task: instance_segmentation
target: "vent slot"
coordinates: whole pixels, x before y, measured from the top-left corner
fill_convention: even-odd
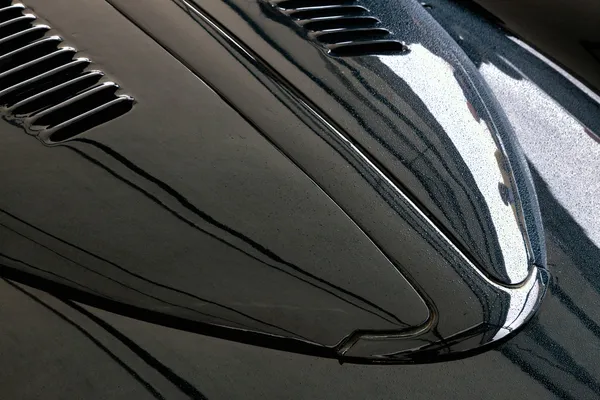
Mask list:
[[[88,130],[98,125],[102,124],[119,117],[131,110],[133,106],[133,99],[128,96],[122,96],[93,110],[70,121],[68,121],[52,129],[48,141],[53,144],[63,142],[77,135],[81,132]]]
[[[32,22],[34,22],[36,18],[30,14],[22,15],[16,17],[0,23],[0,37],[5,37],[24,30],[32,26]]]
[[[34,41],[44,37],[44,35],[51,29],[47,26],[43,25],[37,25],[29,28],[20,32],[15,33],[11,35],[0,39],[0,54],[4,54],[21,48]]]
[[[325,17],[346,16],[358,16],[366,14],[369,11],[364,7],[356,5],[350,6],[333,6],[319,7],[300,9],[296,9],[285,12],[295,19],[299,20]]]
[[[58,125],[79,115],[85,113],[113,100],[118,86],[112,82],[108,82],[85,90],[55,105],[44,110],[30,118],[31,129],[35,130],[39,127],[50,127]]]
[[[329,6],[350,5],[357,3],[355,0],[271,0],[270,2],[277,7],[283,9],[315,8],[320,8]]]
[[[61,41],[60,37],[54,36],[39,40],[30,44],[0,56],[0,73],[4,72],[13,68],[49,54],[56,50]]]
[[[18,4],[11,5],[11,6],[0,9],[0,23],[4,23],[5,22],[21,16],[23,16],[23,11],[26,7],[22,4],[18,3]]]
[[[374,52],[378,54],[392,54],[405,52],[408,50],[404,44],[396,41],[374,41],[370,42],[357,42],[332,46],[330,50],[332,55],[344,57],[364,55],[366,51],[370,52]]]
[[[84,70],[91,62],[86,59],[77,59],[36,76],[0,91],[0,104],[6,106],[10,106],[6,118],[11,118],[16,116],[12,110],[20,103],[47,90],[51,90],[60,87],[61,84],[82,74]],[[33,113],[36,109],[31,110]]]
[[[75,49],[69,48],[62,48],[51,53],[40,57],[8,70],[4,72],[0,73],[0,89],[4,89],[8,88],[35,77],[55,68],[57,68],[71,61],[76,52]]]
[[[383,39],[389,36],[390,32],[388,30],[381,28],[368,28],[364,29],[339,30],[331,32],[318,32],[313,35],[321,42],[327,44],[332,44],[350,42],[370,39],[369,40]]]
[[[368,16],[351,17],[343,16],[341,17],[336,17],[318,18],[310,20],[306,20],[298,21],[298,23],[308,30],[313,31],[324,31],[338,29],[343,29],[364,28],[376,26],[380,21],[376,18]]]
[[[33,113],[37,110],[44,110],[52,106],[60,103],[88,88],[97,85],[103,74],[98,71],[87,72],[83,74],[77,72],[80,66],[81,72],[83,69],[80,65],[46,79],[46,81],[36,85],[42,89],[41,91],[20,93],[12,99],[15,104],[10,108],[13,115],[22,117]]]
[[[328,54],[339,57],[353,57],[380,54],[401,54],[410,51],[405,44],[394,37],[393,33],[381,25],[381,21],[375,16],[370,14],[369,9],[360,4],[360,0],[264,0],[278,12],[286,16],[292,22],[306,33],[306,36],[327,50]]]
[[[106,81],[101,71],[88,71],[91,61],[85,58],[76,58],[76,49],[64,46],[60,37],[48,35],[50,27],[36,23],[36,16],[25,12],[26,7],[21,4],[12,4],[0,9],[0,110],[4,118],[15,124],[23,126],[27,132],[50,144],[60,143],[96,126],[122,115],[133,108],[134,99],[126,95],[119,95],[119,85]]]

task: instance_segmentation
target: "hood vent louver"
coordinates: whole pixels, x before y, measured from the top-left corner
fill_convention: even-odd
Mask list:
[[[391,31],[381,26],[381,22],[377,17],[373,16],[367,8],[359,4],[359,0],[266,0],[272,7],[292,20],[295,24],[306,32],[307,37],[326,49],[330,55],[339,57],[372,55],[377,54],[394,54],[407,52],[408,48],[404,43],[396,39]]]
[[[0,9],[0,112],[5,120],[22,127],[30,134],[34,135],[47,144],[55,144],[63,142],[87,130],[124,114],[132,108],[135,99],[126,95],[118,94],[119,86],[105,79],[102,71],[88,70],[91,62],[88,58],[76,57],[77,49],[62,45],[62,38],[55,35],[49,35],[50,27],[39,23],[34,15],[28,12],[23,4],[16,3]]]

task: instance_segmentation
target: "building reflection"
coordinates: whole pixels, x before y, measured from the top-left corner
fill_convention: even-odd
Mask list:
[[[597,186],[598,154],[598,147],[592,139],[600,132],[600,100],[597,95],[542,55],[520,40],[483,21],[490,15],[474,13],[446,0],[429,1],[431,13],[461,46],[480,70],[508,114],[530,163],[541,207],[548,248],[548,262],[553,278],[553,285],[538,317],[520,333],[500,348],[500,352],[511,362],[557,397],[563,399],[597,398],[600,394],[599,367],[597,357],[600,340],[600,315],[596,306],[600,299],[600,258],[597,196],[590,196]],[[482,11],[473,2],[462,2],[476,12]]]

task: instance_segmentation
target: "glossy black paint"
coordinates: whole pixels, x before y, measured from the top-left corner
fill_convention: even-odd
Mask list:
[[[324,48],[329,55],[340,57],[352,57],[381,54],[403,54],[409,51],[408,47],[391,31],[381,24],[381,20],[368,8],[356,1],[349,1],[341,2],[333,0],[314,2],[264,0],[273,8],[267,12],[281,14],[283,20],[287,19],[297,27],[300,34]]]
[[[7,195],[3,197],[3,258],[9,268],[28,271],[118,302],[187,319],[242,331],[256,331],[331,348],[359,327],[371,330],[398,331],[425,323],[430,315],[422,299],[364,234],[319,188],[191,73],[121,16],[121,25],[129,31],[130,57],[141,40],[146,42],[137,55],[139,69],[145,64],[157,65],[155,72],[145,66],[146,74],[130,82],[139,102],[129,115],[69,141],[64,146],[44,147],[28,136],[14,133],[3,136],[3,182]],[[66,11],[56,4],[35,10],[52,21]],[[82,47],[93,48],[114,40],[106,29]],[[134,66],[125,58],[121,62],[105,66],[119,76]],[[170,76],[147,86],[148,77]],[[120,15],[106,5],[107,17]],[[147,119],[158,110],[166,117]],[[26,192],[29,200],[21,200]]]
[[[241,20],[249,22],[258,43],[265,42],[268,46],[265,50],[256,43],[251,46],[265,61],[272,65],[336,122],[363,151],[377,159],[378,164],[413,201],[421,207],[472,260],[495,280],[516,285],[527,276],[527,269],[522,267],[525,247],[501,240],[507,231],[520,229],[514,224],[492,220],[490,210],[502,202],[497,195],[506,184],[518,203],[520,196],[524,198],[522,205],[531,219],[524,224],[533,244],[528,255],[532,264],[544,265],[544,250],[536,233],[539,222],[535,209],[529,209],[531,193],[527,178],[518,173],[512,179],[519,179],[519,190],[508,182],[503,182],[489,194],[480,188],[477,180],[487,173],[503,174],[504,159],[487,155],[483,146],[506,146],[511,163],[517,167],[517,172],[526,170],[514,147],[510,126],[496,112],[494,102],[465,57],[415,2],[360,2],[382,21],[382,26],[394,31],[394,36],[406,42],[410,51],[402,57],[385,56],[350,59],[336,59],[314,50],[293,30],[287,28],[290,20],[277,17],[269,7],[256,8],[256,3],[231,1],[228,9],[224,3],[198,2],[207,12],[218,15],[235,12]],[[252,33],[244,31],[247,25],[238,23],[229,28],[241,38],[247,39]],[[456,140],[457,134],[465,132],[482,139],[468,144]],[[480,169],[469,167],[479,157]],[[513,249],[502,254],[501,245]],[[514,259],[505,259],[508,253],[515,253]],[[270,23],[265,17],[274,19],[281,24]],[[437,61],[439,68],[426,68]],[[474,187],[478,187],[477,194],[470,193]],[[453,71],[449,74],[439,73],[448,69]],[[440,99],[442,93],[447,93],[447,99]],[[507,234],[515,239],[519,234]],[[446,109],[451,103],[455,109]],[[507,170],[508,177],[515,172]]]
[[[519,67],[508,74],[487,68],[489,63],[478,66],[505,110],[532,164],[548,238],[549,260],[555,280],[540,313],[524,331],[494,351],[460,361],[424,366],[340,366],[329,360],[290,354],[201,336],[125,318],[94,309],[86,310],[68,301],[61,302],[45,293],[6,284],[1,292],[6,303],[15,306],[1,308],[3,324],[0,339],[2,359],[11,361],[10,375],[0,374],[2,385],[8,397],[42,397],[61,397],[66,387],[80,397],[229,398],[396,398],[403,395],[410,398],[509,398],[525,393],[528,398],[586,399],[599,397],[597,356],[598,352],[597,302],[598,262],[597,232],[584,217],[597,215],[593,195],[597,184],[581,165],[594,166],[598,149],[592,145],[593,133],[577,120],[587,118],[587,126],[598,120],[584,111],[598,106],[593,98],[578,91],[577,87],[533,52],[500,34],[492,35],[490,25],[481,23],[480,32],[489,36],[498,53]],[[437,8],[446,7],[453,19],[455,24],[472,25],[473,17],[440,1]],[[572,101],[581,106],[577,119],[565,111]],[[547,117],[549,111],[555,115],[548,125]],[[558,106],[553,97],[564,103]],[[573,160],[585,160],[585,165]]]
[[[430,362],[471,350],[506,337],[532,316],[544,295],[547,278],[538,212],[527,171],[509,128],[482,82],[468,75],[466,63],[458,60],[461,50],[446,37],[435,40],[437,25],[419,5],[414,11],[430,28],[420,31],[413,41],[429,41],[432,52],[439,51],[455,70],[435,83],[454,96],[442,101],[430,98],[431,90],[381,60],[361,67],[374,83],[391,72],[390,88],[400,81],[413,85],[402,94],[408,113],[428,131],[417,136],[425,144],[408,164],[405,148],[384,142],[384,153],[363,147],[375,137],[404,138],[403,131],[389,131],[374,119],[367,136],[339,124],[345,115],[327,115],[318,104],[319,94],[299,90],[275,66],[267,66],[251,48],[234,40],[203,11],[187,3],[168,7],[149,0],[142,9],[129,2],[112,1],[118,12],[105,4],[100,10],[120,24],[116,34],[128,33],[119,46],[104,53],[112,32],[92,23],[84,29],[98,29],[97,34],[72,39],[92,53],[134,93],[139,102],[130,114],[51,149],[12,134],[3,147],[7,168],[2,179],[11,195],[3,199],[3,258],[8,269],[33,273],[110,301],[191,322],[227,337],[264,334],[263,344],[288,342],[290,350],[318,352],[352,362]],[[429,217],[428,203],[418,205],[401,189],[409,183],[382,171],[389,150],[399,150],[394,165],[404,168],[437,160],[451,175],[425,178],[456,186],[473,202],[444,204],[444,210],[481,229],[484,253],[458,247],[461,243]],[[74,8],[67,1],[47,5],[31,2],[36,11],[59,29],[81,29],[83,21],[63,15]],[[363,115],[363,98],[347,96],[348,115]],[[38,166],[24,163],[23,152],[56,169],[41,173]],[[211,65],[197,59],[196,45],[216,59]],[[112,63],[112,52],[127,51],[133,58]],[[421,62],[416,43],[410,53],[399,57]],[[231,78],[224,82],[216,75],[229,67]],[[28,188],[34,195],[28,203],[18,201]],[[327,56],[324,60],[338,69],[340,60]],[[130,77],[134,63],[145,73]],[[311,52],[313,45],[290,31]],[[247,99],[259,96],[265,101],[248,105]],[[178,35],[192,35],[194,42],[180,41]],[[328,75],[327,69],[305,77]],[[329,104],[335,96],[324,96],[322,101]],[[443,201],[445,194],[428,193]],[[480,220],[470,221],[468,215],[479,215]],[[486,257],[489,264],[472,263]],[[73,202],[58,207],[65,198]]]
[[[48,34],[52,27],[40,22],[35,15],[27,10],[24,4],[16,2],[0,4],[0,31],[2,35],[0,46],[2,53],[0,64],[2,71],[0,75],[0,113],[5,121],[21,127],[29,134],[49,145],[61,143],[86,130],[111,120],[125,113],[133,107],[134,99],[130,96],[116,93],[120,88],[116,83],[101,79],[105,74],[92,68],[89,58],[79,57],[75,48],[63,45],[61,36]]]

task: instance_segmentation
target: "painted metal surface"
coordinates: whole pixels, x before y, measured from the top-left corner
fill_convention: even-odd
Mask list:
[[[49,26],[39,22],[36,17],[20,2],[10,3],[5,7],[0,3],[0,47],[2,55],[0,59],[1,70],[0,77],[0,116],[11,124],[23,127],[27,133],[48,144],[60,143],[90,128],[115,118],[127,112],[133,105],[135,99],[123,94],[117,94],[119,87],[116,83],[101,81],[103,72],[89,68],[92,61],[84,57],[76,57],[78,51],[72,47],[61,45],[63,39],[57,35],[48,35]],[[89,67],[85,73],[81,72]]]
[[[48,287],[54,296],[11,281],[2,282],[4,303],[12,306],[0,308],[2,319],[0,346],[3,362],[10,359],[10,373],[0,374],[0,385],[9,397],[61,397],[66,387],[77,396],[89,398],[301,398],[397,398],[404,395],[409,398],[510,398],[521,392],[532,398],[596,398],[600,395],[596,357],[598,353],[597,271],[598,249],[594,219],[597,183],[580,161],[596,170],[594,130],[598,114],[590,113],[599,105],[593,94],[577,87],[573,78],[519,40],[510,37],[462,9],[440,0],[430,12],[456,37],[450,26],[472,26],[476,22],[484,44],[472,44],[480,50],[492,47],[512,66],[507,71],[487,62],[475,64],[507,116],[531,164],[543,215],[553,284],[539,314],[520,333],[493,350],[463,360],[419,366],[376,366],[340,365],[325,357],[307,356],[242,344],[174,329],[144,322],[153,316],[129,314],[135,320],[88,306],[81,306],[67,299],[72,294]],[[125,169],[97,148],[91,156],[160,200],[166,188],[158,182],[140,178],[140,170]],[[15,205],[19,199],[24,210],[29,203],[28,216],[35,216],[36,198],[53,193],[62,199],[73,198],[66,206],[83,207],[73,192],[57,191],[48,179],[48,185],[26,197],[13,190],[2,197]],[[31,156],[34,163],[47,177],[60,168],[60,161]],[[155,130],[126,130],[136,138],[136,155],[151,147],[140,137]],[[102,194],[111,200],[89,208],[104,211],[119,197],[130,200],[123,191]],[[259,117],[281,127],[278,110],[265,110]],[[22,134],[15,132],[7,141],[31,149]],[[70,169],[58,171],[84,183],[89,178]],[[230,78],[232,90],[246,90],[223,68],[221,76]],[[113,231],[106,242],[116,242],[128,228]],[[115,135],[111,144],[118,146],[120,132],[101,131],[103,136]],[[217,88],[220,97],[231,101],[225,84]],[[50,207],[38,211],[46,221],[56,209]],[[14,230],[24,228],[22,222],[12,227],[6,215],[4,223]],[[8,182],[16,186],[40,182],[28,177],[24,183]],[[77,243],[90,234],[83,229],[77,233]],[[41,241],[35,227],[25,234]],[[153,224],[166,228],[170,226],[154,219],[157,214],[152,211]],[[329,196],[342,206],[343,196],[333,194]],[[161,142],[168,147],[176,131]],[[140,200],[135,205],[135,214],[145,207]],[[131,60],[143,55],[131,48]],[[308,152],[316,153],[325,146],[313,146]],[[125,138],[123,146],[133,146],[134,140]],[[82,139],[81,149],[89,149],[91,144]],[[173,78],[171,91],[177,93],[177,80]],[[152,166],[161,158],[141,161]],[[233,124],[231,113],[221,124]],[[105,33],[121,31],[113,24]],[[130,26],[128,33],[145,37]],[[151,103],[153,89],[148,89],[146,98]],[[306,165],[296,152],[295,163]],[[137,68],[123,60],[120,67]],[[68,231],[69,224],[53,225]],[[207,81],[208,68],[199,75]],[[109,8],[98,7],[97,11],[110,13]],[[314,181],[321,183],[326,173],[321,174]],[[86,226],[99,229],[97,221]],[[39,250],[26,256],[40,257]],[[188,90],[199,87],[189,81]],[[160,248],[163,244],[158,239],[153,246]],[[125,220],[121,226],[131,225],[132,220]],[[84,190],[94,191],[89,182]],[[128,2],[114,2],[120,8]],[[166,24],[170,14],[162,13]],[[458,299],[453,306],[465,306]],[[256,125],[261,132],[272,131]],[[166,162],[161,170],[173,167]],[[78,261],[81,255],[68,254]],[[38,147],[39,154],[49,149]],[[107,310],[108,304],[96,304]],[[114,219],[105,224],[113,227]],[[24,281],[20,275],[11,278]],[[147,51],[152,41],[142,48]],[[97,191],[94,198],[103,198]]]
[[[481,93],[486,87],[461,73],[444,77],[438,85],[453,96],[412,111],[425,127],[438,126],[420,137],[423,142],[446,143],[446,152],[438,154],[440,147],[424,147],[409,164],[402,155],[397,165],[417,165],[432,152],[439,163],[455,167],[455,175],[432,177],[439,184],[457,185],[472,202],[445,204],[445,212],[457,214],[480,229],[488,253],[472,253],[429,216],[433,213],[405,192],[409,186],[381,166],[388,153],[374,153],[362,145],[371,136],[347,132],[335,116],[324,114],[309,93],[296,92],[294,84],[254,56],[243,60],[245,45],[231,40],[199,10],[147,0],[142,9],[130,2],[112,2],[122,15],[103,2],[106,17],[122,22],[123,28],[93,26],[63,14],[74,8],[68,1],[47,5],[31,2],[37,12],[62,29],[94,29],[95,34],[76,37],[78,47],[87,48],[140,99],[130,115],[86,132],[52,149],[13,135],[3,148],[7,167],[3,180],[10,195],[3,199],[5,226],[3,250],[7,271],[37,275],[113,304],[164,317],[172,323],[198,324],[194,331],[281,348],[357,362],[430,362],[457,356],[504,338],[530,319],[542,300],[547,281],[537,206],[510,131],[493,103]],[[374,80],[389,70],[397,74],[390,87],[401,81],[409,83],[407,108],[413,109],[429,102],[429,90],[382,62],[363,68]],[[105,53],[110,30],[131,32],[114,51],[131,53],[139,46],[145,52],[114,63]],[[24,152],[57,169],[43,173],[21,157]],[[226,68],[245,85],[234,85],[213,75]],[[402,138],[404,133],[381,130],[375,120],[371,134]],[[196,46],[206,49],[214,61],[210,65],[197,58]],[[36,194],[26,203],[17,201],[27,190]],[[481,255],[496,260],[495,264],[476,264]],[[421,60],[416,48],[402,58]],[[128,71],[138,62],[135,78],[129,84]],[[362,107],[361,98],[349,98],[349,106]],[[452,194],[428,193],[444,202]],[[176,37],[193,34],[194,41],[182,42]],[[265,102],[246,104],[258,94]],[[59,206],[66,196],[75,206]],[[467,220],[467,215],[478,215],[480,220]],[[465,71],[464,63],[456,63],[457,70]],[[264,108],[272,112],[265,123]]]
[[[312,45],[295,30],[288,18],[281,18],[270,6],[260,2],[199,2],[198,6],[214,18],[229,22],[227,29],[296,88],[318,108],[331,118],[355,145],[377,160],[379,166],[418,204],[477,265],[493,278],[501,282],[517,284],[528,275],[527,263],[544,264],[541,240],[535,236],[537,220],[522,221],[522,217],[516,217],[498,194],[506,186],[506,192],[514,195],[515,201],[527,209],[531,201],[526,178],[507,170],[501,186],[486,187],[480,180],[497,181],[508,161],[520,171],[526,170],[521,159],[497,160],[493,150],[504,145],[509,151],[498,152],[515,158],[514,143],[511,129],[501,115],[496,115],[494,101],[465,56],[420,6],[411,2],[386,3],[362,2],[391,29],[408,44],[411,51],[403,56],[385,56],[345,59],[333,58]],[[531,237],[524,240],[518,238],[520,229],[530,230]],[[478,140],[460,142],[459,138],[472,136]],[[537,219],[535,210],[528,210],[528,215]],[[513,184],[514,179],[521,180],[518,190]],[[502,253],[502,247],[512,249]],[[124,6],[127,2],[114,2]],[[482,168],[472,168],[475,163]],[[176,46],[171,39],[169,46]]]

